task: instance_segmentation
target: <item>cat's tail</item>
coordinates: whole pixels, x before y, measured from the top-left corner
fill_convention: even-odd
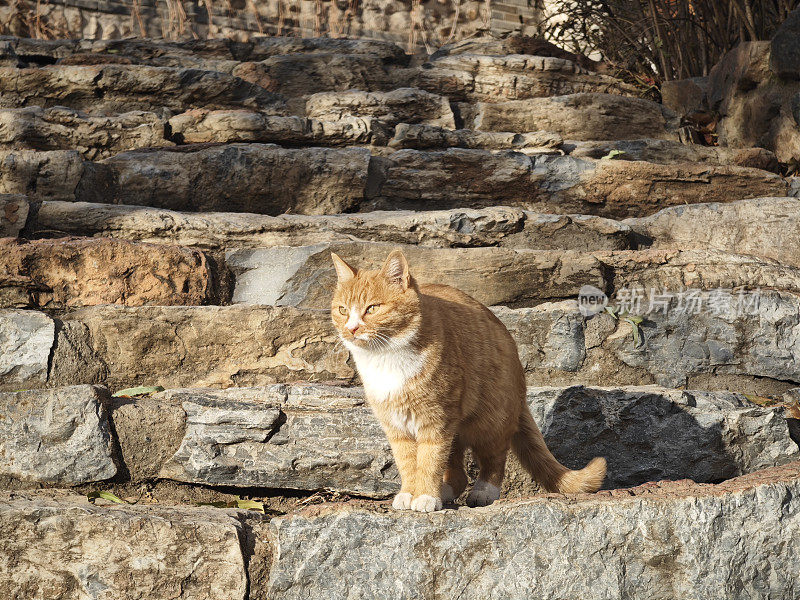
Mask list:
[[[606,460],[600,456],[592,459],[585,468],[573,471],[561,465],[548,449],[542,435],[529,410],[525,407],[520,417],[519,429],[512,439],[512,449],[524,467],[547,491],[564,493],[595,492],[601,487],[606,474]]]

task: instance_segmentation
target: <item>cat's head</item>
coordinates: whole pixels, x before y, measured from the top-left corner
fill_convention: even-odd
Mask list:
[[[388,257],[380,270],[356,270],[333,252],[332,257],[338,279],[337,286],[332,299],[331,313],[333,322],[346,344],[376,351],[389,351],[414,337],[421,323],[419,292],[416,283],[410,274],[406,258],[400,250],[394,250]]]

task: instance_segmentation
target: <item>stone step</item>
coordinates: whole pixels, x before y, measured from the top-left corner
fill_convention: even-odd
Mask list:
[[[577,158],[636,161],[642,161],[659,164],[699,163],[713,165],[729,165],[756,168],[778,173],[780,167],[774,154],[762,148],[728,148],[716,146],[687,145],[673,140],[646,138],[641,139],[584,141],[564,140],[559,134],[543,131],[518,133],[510,132],[491,132],[466,129],[453,130],[429,125],[400,123],[396,126],[393,137],[388,141],[389,147],[399,149],[416,149],[423,150],[453,148],[462,148],[484,150],[515,150],[527,154],[554,154],[567,155]]]
[[[529,156],[509,151],[492,152],[466,149],[450,149],[442,151],[401,150],[382,160],[386,174],[379,193],[362,204],[361,210],[392,209],[424,210],[471,207],[476,208],[499,204],[521,206],[537,212],[594,214],[611,218],[642,217],[669,206],[707,202],[726,202],[761,196],[787,196],[792,192],[786,179],[774,174],[751,168],[694,164],[662,165],[639,161],[607,160],[596,161],[568,156]]]
[[[92,51],[70,53],[57,59],[44,60],[44,67],[33,60],[26,62],[7,53],[5,62],[0,51],[0,67],[6,64],[7,74],[23,74],[25,82],[35,79],[49,82],[65,80],[69,81],[77,69],[108,69],[112,72],[134,73],[134,81],[141,79],[148,80],[153,77],[151,69],[167,69],[182,73],[182,77],[191,79],[201,77],[209,81],[221,78],[252,86],[257,90],[273,92],[289,100],[289,105],[295,113],[302,114],[306,96],[322,91],[343,91],[354,89],[369,91],[381,91],[405,86],[416,70],[403,68],[384,53],[342,53],[335,50],[306,52],[267,52],[259,58],[259,52],[252,53],[253,60],[242,60],[221,56],[198,55],[190,52],[172,53],[173,48],[123,47],[121,48],[97,48]],[[168,96],[162,94],[153,98],[149,106],[153,109],[173,104],[158,104],[163,101],[172,102]],[[70,107],[81,108],[69,95],[66,99]],[[107,110],[113,109],[113,105],[107,102],[97,102]],[[45,73],[37,75],[30,74],[40,70]],[[64,101],[64,95],[57,95],[57,99]],[[196,101],[193,106],[202,107]],[[132,54],[123,54],[128,49]],[[107,91],[101,86],[99,91]]]
[[[636,89],[615,78],[585,70],[569,60],[559,58],[535,56],[521,54],[504,56],[496,56],[464,53],[458,55],[444,56],[423,64],[412,79],[414,86],[438,94],[446,96],[455,101],[479,101],[496,102],[500,100],[518,100],[581,93],[606,93],[635,96]]]
[[[374,117],[344,117],[334,120],[323,120],[294,116],[273,116],[254,111],[238,110],[207,111],[203,110],[192,110],[173,117],[167,123],[170,132],[170,139],[180,143],[260,142],[275,143],[287,146],[385,146],[392,135],[392,129]]]
[[[342,242],[358,238],[370,241],[400,243],[434,247],[472,247],[495,246],[526,249],[616,250],[631,248],[631,230],[620,222],[595,216],[541,214],[510,207],[413,212],[400,211],[331,215],[280,215],[275,217],[245,213],[181,212],[137,206],[78,202],[44,201],[30,226],[34,235],[82,235],[118,238],[153,243],[167,243],[211,249],[299,246],[335,241]]]
[[[290,54],[331,54],[374,55],[387,64],[407,65],[410,57],[398,46],[389,42],[361,39],[308,38],[272,36],[254,37],[247,41],[234,41],[227,38],[183,41],[140,39],[98,40],[49,40],[34,38],[19,38],[8,36],[0,36],[0,60],[14,59],[32,66],[52,62],[75,55],[96,54],[100,56],[119,55],[129,58],[145,61],[192,59],[199,58],[226,61],[259,61],[275,56]]]
[[[514,150],[527,154],[535,154],[539,153],[554,154],[566,153],[564,142],[560,135],[551,132],[539,131],[518,133],[508,132],[489,132],[466,129],[450,129],[433,125],[400,123],[395,127],[394,136],[387,142],[389,147],[397,149],[416,149],[425,150],[432,149],[463,148],[479,150]]]
[[[594,160],[563,156],[527,156],[518,152],[457,149],[438,151],[400,150],[387,157],[373,156],[364,148],[283,148],[274,145],[252,143],[208,147],[204,145],[125,152],[99,162],[84,161],[77,151],[0,151],[0,193],[28,193],[33,200],[69,200],[142,205],[175,210],[322,214],[389,209],[431,210],[513,205],[531,210],[559,214],[592,214],[614,218],[645,216],[669,206],[706,202],[727,202],[760,196],[786,196],[794,192],[786,178],[753,168],[689,164],[661,165],[640,161]]]
[[[86,383],[103,383],[114,389],[138,385],[229,387],[259,385],[300,380],[354,382],[357,377],[347,352],[338,342],[328,311],[266,306],[130,307],[107,305],[78,309],[54,318],[37,311],[0,310],[0,389],[7,390]],[[515,337],[529,385],[639,385],[655,383],[671,388],[726,389],[775,397],[800,383],[800,295],[763,289],[757,293],[672,291],[667,295],[658,294],[612,299],[611,305],[643,320],[636,328],[629,322],[604,312],[586,318],[574,299],[519,309],[498,307],[493,310]]]
[[[193,146],[181,148],[123,152],[101,162],[84,161],[77,151],[0,151],[0,192],[15,193],[33,190],[32,199],[100,201],[113,204],[134,204],[193,211],[222,210],[276,214],[291,212],[318,214],[343,212],[357,207],[364,197],[370,195],[370,153],[364,149],[303,148],[288,149],[266,144],[233,144],[224,146]]]
[[[450,511],[425,517],[344,505],[317,508],[274,519],[269,523],[275,546],[269,583],[270,597],[286,598],[377,597],[401,580],[407,597],[462,595],[465,599],[526,596],[556,598],[594,597],[605,600],[636,595],[645,587],[653,600],[698,596],[711,599],[743,599],[753,596],[778,600],[798,591],[791,567],[797,554],[800,466],[795,463],[708,487],[683,481],[644,486],[622,495],[612,492],[573,500],[555,497],[499,504],[486,509]]]
[[[399,491],[399,477],[386,437],[358,388],[308,384],[228,389],[174,389],[139,398],[112,398],[106,389],[88,385],[0,394],[0,430],[10,443],[0,473],[11,486],[71,486],[111,479],[122,468],[126,480],[136,484],[159,479],[206,486],[313,491],[325,488],[339,493],[384,498]],[[633,486],[660,479],[690,478],[698,482],[714,482],[800,459],[797,443],[792,440],[782,408],[760,408],[738,393],[670,390],[653,386],[612,388],[563,387],[529,388],[527,401],[551,451],[565,465],[579,469],[596,455],[609,461],[605,489]],[[541,490],[513,457],[507,465],[503,498],[527,497]]]
[[[235,76],[216,71],[135,65],[110,64],[89,66],[54,65],[37,68],[20,69],[0,66],[0,108],[16,108],[30,106],[64,106],[96,114],[116,113],[135,110],[156,111],[165,108],[174,111],[182,111],[192,108],[213,108],[246,107],[280,113],[285,110],[283,98],[274,92]]]
[[[646,585],[653,600],[667,600],[699,594],[711,600],[737,600],[755,596],[771,600],[782,600],[797,591],[793,568],[800,528],[800,463],[794,462],[709,486],[686,481],[652,483],[635,489],[569,497],[554,494],[523,501],[500,501],[487,508],[451,510],[430,514],[391,511],[367,501],[315,506],[272,519],[250,512],[185,506],[137,505],[92,506],[82,497],[63,491],[12,492],[0,495],[0,594],[9,598],[34,596],[78,597],[69,590],[99,588],[110,597],[228,598],[232,599],[382,597],[401,580],[403,597],[459,594],[466,599],[527,594],[557,598],[592,596],[606,600],[637,594]],[[565,589],[564,572],[573,574]],[[527,568],[518,568],[521,554]]]
[[[94,506],[85,497],[62,491],[1,493],[0,498],[0,594],[5,598],[52,598],[77,599],[99,594],[108,598],[172,598],[184,600],[220,598],[243,600],[257,599],[255,585],[248,597],[248,559],[262,562],[268,559],[266,553],[254,557],[253,544],[263,549],[268,544],[266,536],[257,542],[252,538],[253,528],[243,525],[252,518],[259,528],[261,519],[245,511],[228,511],[206,507],[146,505]],[[253,565],[251,578],[262,568]]]
[[[175,144],[165,137],[166,120],[151,112],[136,111],[110,116],[92,116],[70,109],[58,107],[44,109],[37,106],[15,109],[0,109],[0,149],[77,150],[88,160],[102,159],[123,151],[138,148],[171,146]]]
[[[232,302],[250,304],[271,304],[328,310],[337,277],[330,257],[332,251],[359,268],[379,269],[393,248],[402,248],[408,259],[414,276],[420,283],[435,282],[457,287],[487,306],[500,305],[522,307],[577,297],[582,287],[589,285],[601,290],[639,289],[677,292],[684,289],[711,290],[719,288],[752,290],[761,289],[782,290],[800,294],[800,269],[757,258],[703,250],[689,251],[667,250],[609,251],[592,252],[523,250],[499,248],[433,248],[372,242],[324,243],[311,246],[229,250],[226,254],[226,264],[236,278]]]
[[[731,148],[716,146],[702,146],[694,144],[689,145],[671,140],[655,139],[632,139],[628,140],[594,141],[579,141],[567,140],[562,143],[560,150],[569,155],[578,158],[602,159],[611,155],[618,159],[629,161],[642,161],[660,164],[673,164],[698,163],[710,165],[728,165],[755,168],[780,174],[780,166],[774,154],[762,148]]]
[[[434,281],[457,287],[487,305],[523,307],[576,297],[587,284],[598,290],[638,289],[664,291],[729,289],[746,290],[769,289],[800,293],[800,269],[757,258],[706,250],[565,251],[500,248],[441,248],[378,242],[353,241],[246,249],[228,249],[222,257],[172,245],[103,238],[67,238],[26,241],[0,238],[0,269],[8,277],[0,289],[0,307],[61,309],[102,304],[140,305],[190,305],[234,303],[328,309],[336,278],[330,257],[332,251],[361,268],[379,268],[392,249],[402,248],[411,263],[418,282]]]
[[[334,120],[276,115],[241,109],[215,110],[193,109],[167,119],[151,112],[136,111],[110,116],[94,116],[61,107],[48,108],[28,107],[17,109],[0,109],[0,149],[77,150],[88,160],[99,160],[124,151],[152,147],[170,147],[177,144],[248,142],[276,143],[285,146],[372,146],[374,152],[389,153],[388,146],[393,149],[429,149],[463,148],[482,150],[514,150],[528,154],[564,154],[579,158],[601,159],[610,155],[627,160],[666,164],[696,163],[750,167],[776,172],[779,166],[773,153],[760,148],[740,149],[686,145],[672,140],[646,139],[611,141],[564,141],[560,135],[549,132],[489,132],[404,122],[394,125],[399,115],[392,112],[370,116],[352,116],[343,111],[332,116]],[[377,105],[369,108],[374,113],[389,111],[391,107]],[[377,95],[360,92],[349,92],[370,97]]]
[[[199,109],[189,110],[167,120],[152,112],[135,111],[111,116],[94,116],[61,107],[43,109],[39,106],[15,109],[0,109],[0,150],[78,150],[87,160],[100,160],[124,151],[156,147],[171,147],[177,144],[218,142],[259,142],[276,143],[288,146],[329,146],[372,145],[384,146],[392,136],[392,129],[373,118],[344,117],[335,121],[323,121],[295,116],[277,116],[262,112],[238,109],[211,111]]]
[[[517,132],[542,130],[555,132],[568,139],[579,140],[619,140],[645,138],[677,140],[676,129],[678,125],[677,117],[662,105],[644,99],[612,94],[592,93],[574,93],[574,94],[500,102],[480,102],[461,108],[465,128],[487,131],[510,131]]]
[[[800,201],[795,198],[760,198],[727,203],[707,203],[668,208],[646,217],[629,219],[625,222],[630,225],[641,239],[641,243],[651,245],[655,248],[678,247],[686,248],[701,247],[754,255],[776,260],[787,265],[800,265]]]
[[[99,238],[44,240],[31,241],[0,237],[0,272],[5,277],[0,286],[0,306],[6,307],[55,309],[102,304],[147,305],[189,305],[220,303],[220,286],[225,277],[201,251],[163,244],[151,244]]]

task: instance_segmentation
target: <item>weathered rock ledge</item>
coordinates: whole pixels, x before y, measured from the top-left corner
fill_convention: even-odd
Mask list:
[[[669,206],[707,202],[726,202],[764,196],[788,196],[793,193],[787,179],[761,169],[715,164],[657,164],[643,161],[599,160],[569,156],[529,156],[519,152],[451,148],[444,150],[399,150],[386,157],[372,155],[368,149],[319,147],[285,148],[273,144],[237,143],[222,145],[195,145],[124,152],[98,162],[86,161],[77,150],[0,150],[0,193],[29,194],[31,201],[56,200],[132,204],[175,210],[248,212],[275,215],[283,213],[319,214],[390,209],[436,210],[511,205],[534,211],[558,214],[589,214],[615,218],[646,216]]]
[[[455,209],[443,211],[379,211],[368,213],[326,215],[279,215],[275,217],[249,213],[205,212],[201,214],[138,206],[80,202],[44,201],[30,226],[34,236],[77,235],[120,238],[151,243],[166,243],[212,249],[296,246],[357,239],[435,247],[475,247],[494,246],[535,249],[607,250],[631,248],[631,230],[617,221],[589,215],[558,215],[528,212],[518,208],[500,206],[481,209]]]
[[[105,388],[87,385],[0,394],[0,435],[9,442],[0,445],[0,475],[13,487],[74,485],[107,480],[121,473],[115,481],[135,483],[169,480],[195,485],[250,489],[320,490],[382,498],[398,491],[399,477],[384,433],[365,402],[362,389],[307,383],[221,390],[197,388],[171,389],[148,397],[112,398]],[[552,451],[565,464],[578,469],[595,456],[605,456],[609,466],[605,488],[627,487],[663,478],[713,482],[797,460],[800,454],[780,408],[762,408],[737,393],[669,390],[652,386],[612,388],[573,386],[564,388],[530,388],[527,401]],[[539,491],[533,479],[512,458],[507,468],[504,498],[526,497]]]
[[[462,598],[526,597],[533,594],[564,600],[586,595],[611,600],[640,592],[645,585],[653,600],[670,600],[697,595],[716,600],[759,598],[782,600],[798,592],[794,571],[800,552],[800,461],[710,486],[686,481],[653,483],[628,490],[577,496],[546,495],[525,501],[501,502],[483,509],[448,510],[434,514],[400,513],[363,502],[317,506],[270,520],[250,512],[179,506],[92,506],[82,497],[59,491],[3,493],[0,497],[0,593],[5,597],[83,598],[86,590],[101,589],[112,597],[157,597],[258,600],[273,598],[385,597],[387,589],[400,598],[462,594]]]
[[[257,385],[297,381],[355,381],[355,370],[331,325],[329,311],[276,306],[156,306],[130,307],[107,305],[77,309],[54,318],[37,311],[0,310],[0,389],[8,390],[79,383],[102,383],[116,389],[136,384],[159,384],[165,387],[203,386],[222,387]],[[757,295],[758,305],[748,304],[756,298],[743,295],[741,310],[737,309],[738,294],[713,290],[695,293],[698,310],[677,310],[678,296],[669,298],[672,310],[650,309],[647,298],[630,312],[643,317],[636,343],[630,322],[602,313],[586,319],[574,300],[546,303],[528,308],[495,307],[495,312],[515,337],[529,385],[639,385],[656,383],[670,388],[725,389],[775,396],[800,383],[800,367],[795,360],[800,351],[800,297],[794,293],[764,290]]]

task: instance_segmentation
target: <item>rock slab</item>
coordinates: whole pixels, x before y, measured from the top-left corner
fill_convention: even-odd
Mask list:
[[[48,363],[55,336],[55,322],[43,313],[18,310],[8,310],[0,309],[0,390],[8,390],[40,386],[48,379]]]
[[[7,279],[0,288],[0,306],[9,307],[63,308],[101,304],[141,305],[146,304],[172,305],[179,304],[197,305],[211,301],[215,278],[204,254],[200,251],[161,244],[155,245],[134,243],[123,240],[62,238],[57,240],[32,240],[28,241],[0,239],[0,271],[6,274]]]
[[[171,390],[155,396],[157,401],[179,402],[186,414],[185,432],[180,447],[159,473],[161,477],[193,483],[213,485],[313,490],[329,488],[348,493],[384,497],[396,490],[398,476],[391,453],[380,426],[365,404],[361,391],[327,386],[279,386],[267,388],[239,388],[225,391],[203,390]]]
[[[146,457],[135,447],[138,431],[117,428],[125,464],[135,481],[155,477],[206,485],[314,490],[325,489],[364,496],[385,497],[397,491],[400,479],[385,435],[358,388],[313,384],[220,390],[202,389],[174,389],[116,407],[113,418],[133,407],[144,423],[166,422],[176,409],[186,415],[157,437],[171,443],[150,446],[152,450]],[[574,386],[559,388],[529,388],[528,403],[552,453],[570,468],[581,468],[594,456],[605,456],[610,466],[604,488],[630,487],[654,480],[690,478],[700,482],[714,482],[800,459],[800,453],[779,410],[755,406],[742,395],[728,392],[678,391],[653,386],[610,388]],[[540,490],[514,458],[509,461],[503,492],[505,498],[529,497]],[[151,462],[161,462],[161,469],[151,468]]]
[[[173,598],[183,600],[209,600],[222,597],[233,600],[247,600],[247,576],[242,546],[246,537],[235,513],[206,508],[145,506],[100,507],[89,504],[84,497],[66,494],[12,494],[0,498],[0,596],[7,598],[57,598],[61,600],[82,600],[89,597],[116,600],[139,598]]]
[[[117,473],[112,437],[106,410],[108,393],[103,387],[79,385],[56,389],[0,393],[0,474],[26,482],[66,486],[110,479]]]
[[[800,465],[794,464],[711,487],[680,483],[651,486],[621,497],[586,496],[577,501],[557,496],[472,510],[466,509],[426,515],[369,510],[343,505],[272,519],[270,526],[276,549],[270,574],[270,596],[284,598],[381,597],[388,588],[399,598],[460,596],[468,599],[542,597],[563,600],[586,597],[608,600],[637,596],[646,588],[648,599],[667,600],[682,597],[736,600],[754,597],[777,600],[795,596],[798,590],[794,569],[800,559]]]

